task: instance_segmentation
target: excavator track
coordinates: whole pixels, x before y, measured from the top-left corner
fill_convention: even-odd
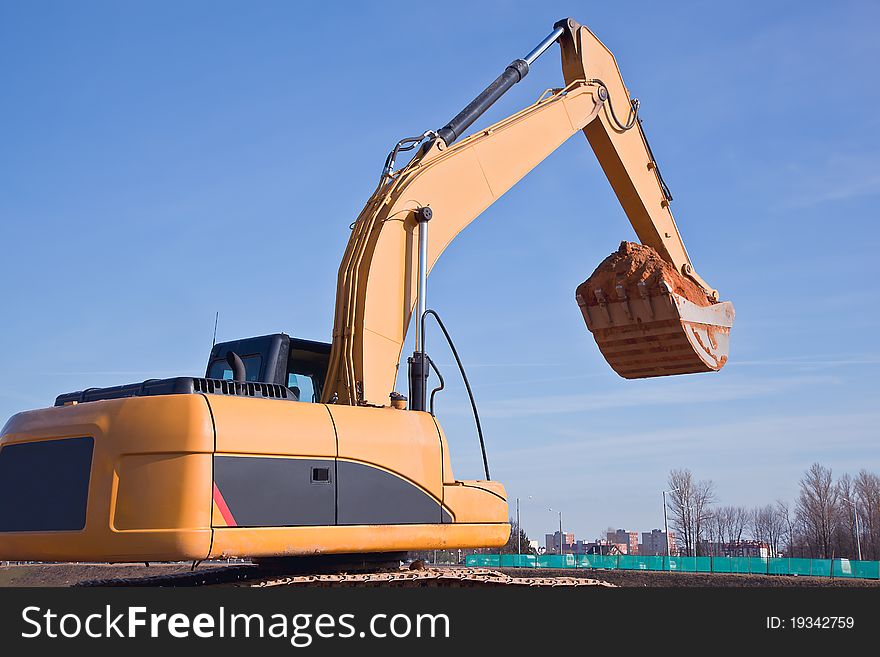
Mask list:
[[[459,567],[437,568],[427,568],[419,570],[386,570],[377,569],[365,572],[347,572],[312,574],[293,573],[285,575],[277,566],[239,565],[161,576],[102,579],[82,582],[76,585],[82,587],[187,587],[228,585],[261,588],[280,587],[341,588],[393,587],[398,588],[464,588],[505,586],[526,587],[542,587],[615,586],[597,579],[569,577],[520,577],[489,569]]]
[[[392,573],[374,573],[304,576],[287,577],[267,580],[252,584],[257,587],[296,586],[319,587],[398,587],[409,588],[432,587],[449,587],[456,588],[510,586],[539,587],[615,586],[599,580],[568,577],[516,577],[494,570],[475,568],[440,568]]]

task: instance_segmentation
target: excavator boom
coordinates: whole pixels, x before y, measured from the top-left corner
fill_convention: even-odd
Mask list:
[[[428,223],[418,221],[423,208],[430,208],[430,240],[426,240],[426,272],[460,231],[577,131],[583,130],[639,239],[702,293],[698,312],[684,303],[668,280],[665,288],[655,279],[646,297],[654,297],[648,310],[634,312],[630,298],[617,296],[618,289],[600,291],[600,300],[591,288],[579,300],[587,323],[607,360],[618,373],[628,378],[716,370],[724,364],[733,309],[729,302],[717,304],[717,292],[695,273],[669,208],[670,199],[638,120],[638,104],[632,102],[611,52],[586,28],[569,19],[557,23],[552,33],[524,58],[515,60],[495,81],[444,128],[407,141],[427,140],[409,163],[396,173],[387,165],[382,180],[357,219],[339,269],[332,351],[323,401],[347,404],[386,405],[395,385],[403,344],[418,294],[419,234]],[[528,73],[529,64],[556,40],[561,43],[565,88],[547,91],[536,103],[491,126],[453,143],[496,99]],[[617,281],[625,296],[637,282]]]

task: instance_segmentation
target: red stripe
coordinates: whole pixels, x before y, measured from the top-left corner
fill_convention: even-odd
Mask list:
[[[221,515],[228,526],[236,526],[236,522],[221,493],[215,481],[213,488],[213,500],[221,514]]]

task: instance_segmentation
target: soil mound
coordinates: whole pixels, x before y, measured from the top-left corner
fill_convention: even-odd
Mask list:
[[[641,244],[623,241],[617,251],[605,258],[587,280],[578,286],[577,293],[589,307],[599,305],[594,290],[602,289],[608,301],[618,301],[616,286],[623,285],[629,299],[639,299],[640,295],[637,285],[641,281],[645,282],[649,295],[657,295],[665,293],[659,284],[664,279],[675,293],[700,306],[712,305],[701,287],[678,272],[652,248]]]

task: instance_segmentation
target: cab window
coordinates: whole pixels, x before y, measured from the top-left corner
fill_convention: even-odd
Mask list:
[[[291,372],[288,375],[287,387],[298,392],[299,401],[306,402],[318,402],[314,384],[312,377],[307,374],[299,374]]]

